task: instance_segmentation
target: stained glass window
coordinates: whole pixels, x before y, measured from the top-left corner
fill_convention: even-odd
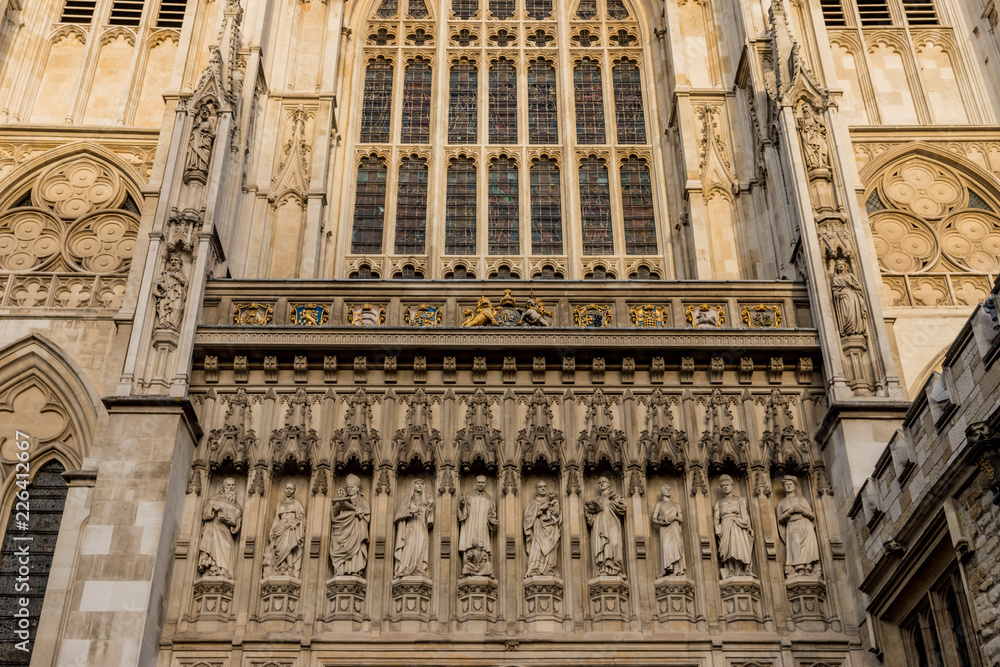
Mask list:
[[[426,214],[427,208],[428,172],[426,159],[417,157],[408,157],[401,161],[399,172],[395,238],[395,252],[399,254],[417,254],[425,252]]]
[[[429,14],[424,0],[409,0],[408,15],[413,18],[418,19],[427,18]]]
[[[620,169],[625,246],[626,255],[643,255],[656,254],[657,249],[653,203],[653,198],[649,168],[646,160],[636,157],[629,157],[622,161]]]
[[[469,20],[478,10],[478,0],[452,0],[452,12],[454,13],[455,17],[461,20]]]
[[[476,166],[472,159],[463,156],[452,160],[448,170],[446,195],[445,248],[446,254],[468,255],[476,253],[476,224],[477,220],[476,203]]]
[[[533,160],[530,175],[532,254],[543,255],[557,255],[562,253],[561,185],[558,163],[553,159],[545,157]]]
[[[430,129],[431,77],[431,68],[428,61],[418,58],[406,65],[404,80],[401,140],[405,143],[429,143]]]
[[[489,121],[490,143],[499,144],[511,144],[517,142],[517,79],[515,67],[511,61],[505,59],[501,59],[490,66],[489,87]]]
[[[615,104],[618,142],[622,144],[646,144],[646,138],[642,96],[638,63],[628,59],[624,59],[613,67],[613,84]]]
[[[513,16],[515,7],[515,0],[489,0],[489,6],[490,12],[495,19],[505,20],[509,19]]]
[[[382,0],[378,10],[376,12],[376,17],[386,19],[395,17],[397,12],[398,0]]]
[[[386,186],[387,171],[384,161],[376,156],[369,156],[362,159],[358,170],[352,240],[352,253],[357,254],[381,253],[382,249],[382,237],[385,214]]]
[[[393,65],[381,57],[370,60],[366,71],[360,140],[364,142],[381,143],[390,142],[391,105],[393,78]]]
[[[628,12],[622,0],[607,0],[607,10],[609,18],[616,20],[623,20],[628,18],[629,16]]]
[[[590,156],[581,160],[579,172],[583,250],[584,254],[593,255],[601,255],[614,254],[613,243],[608,170],[604,160],[594,156]]]
[[[550,18],[553,10],[552,0],[526,0],[526,10],[529,18],[535,20],[542,20]]]
[[[577,64],[574,73],[574,85],[576,109],[577,143],[582,144],[604,144],[606,140],[603,101],[602,79],[599,65],[593,59],[585,58]]]
[[[449,124],[448,139],[449,143],[477,143],[477,111],[478,75],[477,66],[467,60],[463,59],[452,65],[450,80]]]
[[[528,72],[528,108],[529,142],[533,144],[555,144],[558,140],[557,101],[556,92],[556,76],[553,64],[549,60],[540,59],[530,64]]]
[[[577,18],[587,20],[597,17],[597,0],[580,0],[575,16]]]
[[[516,161],[506,155],[491,161],[488,177],[489,254],[518,254],[520,250],[519,245],[518,167]]]

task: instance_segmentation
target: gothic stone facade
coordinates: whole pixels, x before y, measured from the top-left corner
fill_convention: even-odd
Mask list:
[[[990,362],[973,359],[965,322],[1000,274],[1000,48],[995,0],[155,0],[0,0],[0,491],[7,510],[29,480],[38,568],[30,601],[34,665],[210,666],[635,664],[829,666],[913,662],[904,639],[968,644],[969,664],[994,664],[996,546],[986,472],[957,459],[968,423],[989,421]],[[943,544],[942,515],[956,545],[933,553],[939,578],[914,576],[916,552]],[[8,559],[21,528],[7,511],[0,520]],[[961,614],[927,633],[947,598]],[[886,583],[897,572],[917,586],[907,598]],[[16,607],[13,572],[5,570],[0,595]],[[4,659],[27,664],[14,647]]]

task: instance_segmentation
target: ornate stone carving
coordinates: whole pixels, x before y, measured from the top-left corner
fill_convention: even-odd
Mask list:
[[[557,469],[560,463],[560,457],[564,442],[562,431],[553,428],[551,423],[553,416],[548,399],[540,389],[536,389],[528,403],[528,410],[525,427],[517,433],[517,442],[522,462],[527,466],[544,464],[551,469]]]
[[[715,533],[718,539],[720,573],[723,580],[735,577],[754,576],[752,570],[753,537],[754,533],[751,523],[746,498],[736,495],[734,481],[729,475],[723,475],[718,478],[724,495],[714,506]]]
[[[662,577],[655,580],[654,588],[657,605],[657,619],[662,623],[674,620],[679,620],[691,622],[695,620],[695,593],[694,582],[680,577]]]
[[[336,498],[331,501],[332,507],[330,551],[331,565],[335,576],[352,576],[363,577],[367,566],[368,557],[369,526],[371,511],[371,506],[360,490],[360,479],[354,475],[348,475],[345,480],[345,488],[340,489]]]
[[[288,481],[283,488],[283,498],[278,504],[268,534],[268,539],[263,558],[263,575],[265,579],[287,577],[299,579],[305,543],[305,510],[302,504],[296,497],[296,488],[294,483]]]
[[[487,478],[481,475],[475,479],[476,488],[462,495],[458,504],[458,515],[460,526],[459,551],[463,559],[462,576],[492,576],[491,554],[492,550],[492,533],[496,530],[497,522],[495,500],[486,492]]]
[[[366,303],[362,304],[349,306],[347,313],[347,321],[349,325],[356,326],[382,326],[385,322],[386,310],[384,305]]]
[[[250,402],[245,390],[241,387],[234,394],[224,397],[227,407],[222,428],[211,430],[208,440],[209,465],[214,471],[230,464],[238,470],[246,470],[250,462],[251,453],[257,442],[255,430],[248,428],[250,420]]]
[[[155,303],[156,328],[178,331],[183,314],[185,302],[187,296],[188,280],[185,274],[181,257],[177,255],[169,255],[164,269],[154,286],[153,295]]]
[[[345,426],[335,431],[331,439],[334,456],[334,464],[337,471],[342,470],[353,462],[358,464],[362,470],[370,470],[373,464],[374,450],[380,439],[379,432],[371,427],[373,399],[362,388],[358,388],[352,396],[342,399],[348,406],[344,419]]]
[[[404,311],[404,321],[408,326],[427,327],[435,327],[440,325],[442,317],[442,308],[439,306],[433,306],[426,304],[407,306]]]
[[[780,536],[784,539],[786,547],[786,556],[784,569],[786,580],[798,577],[811,577],[822,578],[818,542],[814,522],[815,516],[807,500],[797,493],[797,478],[787,474],[781,481],[786,494],[779,502],[776,509]]]
[[[674,428],[673,424],[674,420],[669,401],[658,388],[646,401],[646,428],[640,433],[639,440],[641,456],[653,470],[683,471],[685,464],[685,452],[687,445],[687,434]]]
[[[793,414],[787,397],[775,388],[765,402],[765,429],[762,434],[761,439],[765,459],[769,459],[773,470],[795,470],[807,466],[809,457],[808,444],[808,436],[805,432],[796,430],[793,424]]]
[[[748,439],[745,431],[736,429],[733,423],[733,416],[729,406],[736,400],[723,395],[717,388],[705,402],[705,414],[706,428],[701,437],[701,443],[704,451],[709,453],[709,466],[716,471],[728,466],[743,470],[747,467],[745,452]]]
[[[612,423],[613,417],[609,400],[599,388],[589,399],[585,399],[587,410],[585,418],[585,426],[578,439],[580,445],[584,452],[585,465],[589,469],[596,469],[604,464],[620,469],[625,436],[623,432],[613,428]]]
[[[661,566],[660,576],[683,576],[685,572],[684,544],[681,525],[683,520],[680,504],[671,499],[671,488],[667,485],[662,485],[660,489],[660,499],[655,506],[651,517],[653,524],[659,527]]]
[[[270,438],[271,458],[272,465],[276,470],[288,465],[293,465],[300,470],[308,469],[312,456],[319,440],[317,432],[312,426],[311,401],[304,387],[300,387],[292,396],[287,398],[288,407],[285,417],[285,424],[282,428],[274,430]]]
[[[840,331],[843,336],[865,336],[867,332],[867,304],[860,283],[850,270],[847,260],[842,258],[835,260],[834,273],[831,277],[831,286],[833,291],[835,310]]]
[[[273,312],[273,304],[250,303],[248,304],[234,304],[233,324],[248,326],[263,326],[271,323]]]
[[[546,310],[542,300],[530,295],[526,302],[526,306],[520,316],[518,325],[547,327],[552,325],[550,318],[554,317],[551,311]]]
[[[221,577],[232,581],[235,568],[235,555],[236,538],[242,526],[242,508],[236,498],[236,480],[230,477],[223,480],[221,487],[216,494],[208,499],[202,512],[202,530],[199,545],[199,554],[198,571],[203,577]]]
[[[610,306],[599,304],[588,304],[574,307],[573,314],[574,322],[577,327],[586,328],[599,328],[612,326],[612,311]]]
[[[478,465],[492,471],[496,471],[498,451],[503,444],[503,438],[500,430],[492,428],[492,412],[489,405],[489,399],[482,389],[477,389],[473,396],[467,399],[466,426],[457,432],[455,439],[458,450],[460,466],[465,472]]]
[[[666,306],[646,305],[632,306],[629,311],[630,318],[634,326],[642,328],[660,328],[669,326],[669,310]]]
[[[218,106],[213,99],[205,99],[192,112],[192,127],[185,161],[184,176],[184,183],[192,182],[207,183],[208,173],[212,158],[212,152],[217,135],[218,113]],[[218,49],[214,49],[210,58],[210,67],[221,58]]]
[[[425,490],[426,485],[424,480],[419,478],[411,481],[410,486],[403,495],[397,509],[394,520],[396,526],[394,552],[394,577],[398,579],[408,577],[427,577],[429,551],[429,528],[434,522],[434,500],[432,495]]]
[[[194,252],[197,235],[201,230],[203,222],[201,211],[189,208],[180,211],[174,207],[166,223],[165,246],[169,254],[183,252],[190,255]]]
[[[752,308],[744,306],[742,309],[742,319],[748,328],[775,328],[781,325],[782,317],[780,306],[770,306],[761,304]]]
[[[811,172],[815,170],[826,170],[830,169],[829,146],[826,127],[816,108],[809,100],[803,99],[798,104],[799,116],[797,120],[797,125],[803,148],[803,153],[807,170]]]
[[[439,431],[430,427],[431,413],[431,402],[422,389],[418,388],[414,395],[409,398],[406,419],[407,423],[406,427],[397,431],[394,438],[394,442],[397,454],[397,465],[405,467],[415,464],[419,464],[426,468],[432,466],[435,460],[435,452],[441,441],[441,437]]]
[[[463,327],[500,326],[496,318],[496,312],[490,300],[484,295],[479,298],[475,310],[465,309],[463,313],[467,319],[460,325]]]
[[[546,481],[538,481],[535,486],[536,494],[526,505],[523,515],[523,529],[525,537],[525,546],[527,553],[525,579],[536,577],[558,577],[557,567],[558,561],[558,547],[562,522],[562,515],[556,492],[550,492]]]
[[[594,560],[595,576],[625,578],[621,521],[619,517],[624,516],[626,508],[625,499],[619,496],[612,488],[610,480],[606,477],[600,477],[598,481],[599,493],[596,498],[585,503],[585,517],[591,533],[592,556]]]
[[[688,322],[695,328],[720,328],[725,322],[724,306],[720,305],[701,304],[688,306],[685,311],[685,316]]]
[[[233,617],[232,606],[235,590],[234,582],[219,578],[202,578],[195,581],[193,585],[193,617],[199,620],[213,620],[227,622]]]
[[[324,305],[319,305],[312,303],[307,304],[298,304],[291,306],[290,323],[297,326],[320,326],[328,323],[329,319],[329,309]]]

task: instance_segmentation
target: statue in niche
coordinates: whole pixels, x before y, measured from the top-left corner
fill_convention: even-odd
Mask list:
[[[601,476],[598,481],[599,493],[596,499],[585,502],[585,518],[591,529],[591,542],[597,576],[624,577],[624,566],[622,529],[619,517],[624,516],[627,502],[614,491],[608,478]]]
[[[429,528],[433,523],[434,500],[430,495],[425,493],[425,482],[421,479],[414,479],[401,500],[394,519],[396,527],[396,538],[394,550],[394,577],[427,576],[429,541]]]
[[[339,490],[337,497],[332,500],[332,527],[330,549],[331,562],[335,576],[363,576],[366,568],[368,556],[369,527],[371,511],[371,506],[360,490],[360,479],[352,474],[347,476],[345,481],[346,493],[344,489]]]
[[[185,172],[195,172],[207,175],[213,146],[216,138],[216,122],[214,104],[206,103],[200,107],[194,120],[185,167]]]
[[[492,576],[491,555],[481,540],[475,539],[472,544],[463,554],[463,561],[462,576]]]
[[[556,576],[556,569],[562,517],[556,493],[549,491],[546,481],[538,481],[535,486],[536,494],[527,504],[523,516],[523,529],[525,536],[527,559],[525,578],[540,576]]]
[[[183,263],[181,257],[177,255],[172,255],[168,258],[166,266],[154,286],[153,296],[155,301],[156,323],[157,328],[178,331],[180,324],[187,292],[188,281],[183,271]]]
[[[660,487],[660,499],[655,506],[652,515],[653,524],[659,526],[659,531],[661,551],[661,576],[684,576],[685,566],[683,549],[682,522],[681,504],[671,500],[671,489],[667,484]]]
[[[781,481],[786,495],[779,502],[776,509],[779,527],[784,527],[783,535],[786,546],[786,560],[784,570],[786,578],[797,576],[822,576],[820,566],[819,550],[814,522],[815,516],[806,499],[797,493],[797,479],[791,475],[785,475]]]
[[[865,335],[867,315],[865,301],[861,285],[849,268],[846,260],[841,258],[835,261],[835,272],[831,280],[835,310],[841,334],[845,336],[860,335]]]
[[[235,542],[241,527],[242,509],[236,499],[236,481],[232,478],[225,478],[219,491],[208,500],[202,513],[203,526],[199,546],[199,555],[198,572],[204,576],[233,578]]]
[[[754,532],[751,526],[746,499],[735,494],[734,480],[728,475],[721,475],[718,481],[725,497],[715,503],[714,512],[715,532],[718,539],[721,578],[725,579],[734,576],[753,576],[751,568]]]
[[[797,122],[804,149],[804,155],[807,168],[811,171],[817,169],[828,169],[830,165],[826,128],[814,107],[809,102],[804,100],[800,105],[801,118]]]
[[[459,552],[463,554],[474,546],[478,541],[486,552],[488,558],[484,567],[479,568],[481,576],[492,576],[492,569],[489,559],[492,544],[491,533],[496,530],[497,521],[495,501],[486,491],[487,479],[484,475],[476,476],[475,489],[462,495],[458,504],[458,516],[460,523]]]
[[[287,482],[284,487],[284,499],[279,502],[268,535],[268,541],[263,558],[263,574],[265,578],[279,576],[298,578],[299,576],[305,538],[304,523],[305,513],[303,505],[295,496],[295,485],[291,482]]]
[[[541,300],[531,295],[526,302],[526,307],[520,316],[518,324],[530,326],[535,326],[548,327],[552,325],[548,318],[552,317],[552,313],[545,309],[544,305]]]

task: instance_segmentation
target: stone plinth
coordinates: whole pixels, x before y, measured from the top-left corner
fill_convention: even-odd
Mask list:
[[[234,593],[234,580],[222,577],[204,577],[194,582],[194,600],[192,612],[192,619],[197,621],[212,620],[226,622],[233,618],[231,611]]]
[[[418,630],[429,621],[432,591],[432,583],[429,578],[417,576],[410,576],[395,579],[392,584],[392,618],[393,622],[405,624],[402,629],[409,629]]]
[[[629,595],[628,586],[623,577],[597,577],[589,580],[589,594],[591,606],[591,613],[594,621],[627,621],[629,616],[628,605]]]
[[[827,618],[825,611],[826,589],[825,582],[818,577],[802,576],[796,576],[786,579],[785,583],[789,602],[790,614],[790,619],[797,629],[822,631],[826,629]]]
[[[301,590],[301,585],[298,579],[290,577],[271,577],[263,580],[261,584],[261,608],[260,621],[282,620],[292,622],[299,620],[299,602]]]
[[[657,602],[657,620],[662,623],[673,621],[695,621],[695,613],[694,603],[695,595],[695,587],[693,581],[682,576],[667,576],[658,578],[654,582],[655,595]]]
[[[563,616],[563,581],[557,577],[549,576],[537,576],[524,579],[525,615],[525,620],[535,631],[558,631],[561,627]]]
[[[720,587],[724,617],[727,622],[748,621],[761,621],[760,609],[761,587],[759,582],[755,577],[738,576],[720,580]]]
[[[326,583],[326,593],[328,602],[326,622],[343,621],[360,622],[364,620],[364,607],[367,585],[367,581],[363,578],[355,576],[336,576],[328,579]]]
[[[480,621],[495,622],[496,618],[497,592],[497,581],[491,577],[477,576],[465,576],[458,580],[458,596],[459,600],[457,617],[459,622]]]

